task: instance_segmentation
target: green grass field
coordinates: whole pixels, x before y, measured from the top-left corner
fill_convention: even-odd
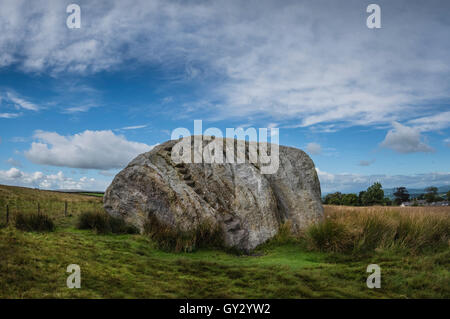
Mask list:
[[[89,210],[102,210],[101,198],[76,194],[65,194],[4,186],[0,186],[0,222],[5,222],[5,205],[9,204],[12,217],[18,211],[34,211],[39,200],[41,211],[55,219],[56,231],[47,233],[23,232],[16,229],[11,225],[0,228],[0,298],[450,298],[450,250],[447,242],[435,247],[427,246],[419,251],[397,247],[390,248],[385,245],[364,253],[323,251],[312,248],[305,239],[281,236],[257,249],[253,256],[239,255],[211,249],[203,249],[188,253],[162,252],[146,235],[99,235],[92,231],[76,229],[77,217],[81,212]],[[368,289],[366,285],[366,266],[373,263],[379,264],[382,273],[381,289]],[[66,284],[67,275],[66,269],[69,264],[78,264],[81,268],[81,289],[67,289]],[[326,207],[327,216],[345,216],[346,222],[351,218],[351,214],[338,211],[332,207]],[[437,212],[444,223],[448,223],[449,210]],[[68,216],[64,216],[64,201],[68,201]]]

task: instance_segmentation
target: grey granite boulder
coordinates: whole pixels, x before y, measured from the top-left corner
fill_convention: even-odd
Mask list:
[[[222,229],[226,246],[249,251],[274,236],[282,223],[289,221],[293,232],[298,232],[323,217],[320,186],[314,164],[308,155],[299,149],[279,145],[279,161],[276,170],[270,174],[262,173],[262,162],[250,162],[249,145],[259,147],[262,143],[245,143],[245,163],[190,163],[180,163],[180,149],[176,147],[181,140],[168,141],[137,157],[115,177],[104,196],[104,208],[110,215],[121,218],[143,230],[144,223],[152,217],[157,219],[159,224],[168,226],[179,231],[190,231],[204,223]],[[207,147],[210,140],[223,146],[224,162],[226,162],[226,144],[228,140],[235,150],[234,159],[240,154],[235,140],[216,138],[204,139],[201,143],[200,149]],[[195,153],[193,142],[190,150]],[[177,149],[177,156],[172,152]],[[265,144],[270,149],[272,145]]]

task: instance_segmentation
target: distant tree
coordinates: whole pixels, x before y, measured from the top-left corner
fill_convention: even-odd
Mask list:
[[[358,204],[359,206],[363,206],[363,198],[366,192],[367,191],[360,191],[358,197]]]
[[[398,187],[394,193],[395,199],[394,201],[396,205],[400,205],[401,203],[409,201],[410,196],[408,190],[404,187]]]
[[[362,203],[364,206],[377,205],[382,205],[384,202],[384,192],[380,183],[376,182],[371,186],[369,187],[362,197]]]
[[[450,199],[450,192],[449,190],[446,194],[446,198],[448,202]]]
[[[429,187],[428,187],[424,190],[427,192],[424,196],[424,199],[429,203],[433,202],[438,200],[437,196],[438,188],[433,186]]]
[[[334,192],[336,193],[331,193],[326,195],[324,200],[324,204],[333,205],[342,205],[342,194],[339,192]]]
[[[391,199],[387,197],[385,197],[383,203],[384,206],[392,206],[392,202],[393,203]]]
[[[431,203],[435,201],[436,197],[433,193],[426,193],[424,196],[425,200],[429,203]]]
[[[348,194],[344,194],[342,197],[341,205],[352,206],[357,206],[359,202],[358,196],[356,194],[350,193]]]
[[[431,186],[426,188],[425,187],[425,191],[428,193],[434,193],[432,194],[437,195],[438,189],[437,187]]]

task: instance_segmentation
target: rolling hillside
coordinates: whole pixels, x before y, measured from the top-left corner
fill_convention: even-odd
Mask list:
[[[199,249],[189,253],[177,253],[159,249],[157,244],[146,235],[126,235],[98,234],[91,230],[80,230],[76,228],[79,214],[87,210],[102,211],[102,198],[77,194],[69,194],[6,186],[0,186],[0,298],[450,298],[450,251],[447,244],[433,244],[437,235],[425,233],[432,230],[444,240],[449,237],[449,208],[409,208],[392,210],[386,207],[356,208],[325,206],[326,222],[319,224],[314,232],[306,233],[304,237],[294,238],[284,231],[249,255],[242,255],[215,249]],[[15,229],[12,222],[5,227],[5,205],[9,204],[12,220],[18,211],[33,213],[37,208],[38,201],[42,212],[54,219],[57,229],[51,233],[26,232]],[[378,289],[367,289],[367,264],[378,263],[382,270],[382,287]],[[81,289],[68,289],[66,285],[67,274],[66,269],[71,263],[81,266]],[[406,225],[404,238],[401,244],[379,240],[393,230],[397,219]],[[364,240],[352,239],[350,235],[359,229]],[[68,215],[64,215],[64,202],[68,202]],[[419,235],[410,236],[410,230]],[[342,233],[345,228],[353,232]],[[425,245],[423,249],[417,245]]]

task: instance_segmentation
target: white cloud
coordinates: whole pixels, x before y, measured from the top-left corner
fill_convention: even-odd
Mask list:
[[[321,154],[322,150],[322,148],[320,144],[316,143],[312,142],[314,143],[308,143],[306,147],[307,154],[308,153],[312,155],[317,155]]]
[[[124,60],[163,66],[176,81],[193,79],[214,85],[201,100],[195,101],[185,109],[197,111],[205,105],[214,105],[209,114],[218,118],[245,117],[262,117],[304,126],[311,126],[342,122],[353,125],[370,125],[417,118],[423,114],[439,118],[442,111],[426,101],[449,99],[450,85],[449,41],[444,41],[450,32],[450,26],[446,21],[449,3],[443,1],[429,7],[418,1],[403,1],[389,2],[386,19],[396,23],[389,23],[389,32],[368,30],[365,26],[365,9],[358,1],[247,1],[244,6],[239,0],[198,2],[157,0],[135,0],[132,5],[125,1],[81,1],[83,26],[75,32],[64,27],[66,2],[17,0],[3,3],[0,15],[0,46],[3,50],[0,56],[0,66],[15,65],[27,72],[71,73],[89,73],[126,67]],[[68,111],[85,111],[79,105]],[[221,78],[221,83],[208,80]]]
[[[420,129],[406,126],[401,124],[397,122],[393,122],[393,129],[389,130],[384,140],[380,145],[383,147],[389,148],[399,153],[429,152],[433,152],[434,150],[423,142],[420,132]]]
[[[23,176],[22,172],[18,169],[14,167],[6,171],[0,171],[0,178],[12,179],[16,179],[21,177]]]
[[[22,165],[20,161],[18,160],[13,159],[15,158],[9,158],[6,162],[10,165],[14,167],[21,167]]]
[[[359,166],[369,166],[375,162],[375,159],[371,159],[373,160],[362,160],[359,162]]]
[[[25,152],[26,157],[32,162],[37,164],[75,168],[108,170],[114,168],[121,168],[125,166],[138,154],[150,151],[153,147],[146,144],[129,141],[123,136],[119,135],[115,135],[112,131],[87,131],[71,136],[62,136],[54,132],[37,131],[33,137],[39,141],[32,143],[31,148]]]
[[[27,138],[23,137],[13,137],[9,140],[12,142],[17,143],[22,143],[27,141]]]
[[[147,125],[138,125],[134,126],[129,126],[121,128],[121,130],[132,130],[139,129],[147,127]]]
[[[22,115],[21,113],[0,113],[0,118],[2,118],[9,119],[18,117]]]
[[[19,97],[14,93],[10,91],[0,92],[0,109],[13,109],[17,111],[15,112],[8,111],[0,113],[0,118],[9,119],[16,118],[22,116],[24,112],[18,112],[18,110],[34,111],[38,111],[39,107],[31,102],[21,97]],[[0,66],[1,68],[1,63]]]
[[[87,112],[92,108],[96,106],[97,105],[93,104],[87,103],[89,104],[84,104],[81,106],[69,107],[64,110],[65,113],[70,113]]]
[[[448,147],[450,147],[450,138],[448,138],[444,140],[445,145]]]
[[[408,175],[371,175],[349,174],[334,174],[322,171],[316,168],[321,185],[322,193],[335,192],[335,191],[348,192],[357,192],[366,189],[375,182],[380,182],[384,188],[390,188],[402,186],[413,188],[423,188],[432,185],[442,186],[443,185],[450,185],[450,173],[443,172]]]
[[[115,176],[118,172],[119,171],[108,171],[102,170],[97,172],[99,173],[97,174],[107,177],[111,177]]]
[[[83,177],[76,179],[64,176],[63,172],[60,171],[55,174],[49,174],[47,175],[38,171],[31,173],[22,172],[16,168],[12,168],[6,171],[0,169],[0,184],[38,188],[47,189],[74,189],[87,190],[104,191],[109,184],[109,181],[100,181],[93,178]]]
[[[21,108],[27,110],[38,111],[39,109],[40,108],[36,105],[22,98],[21,98],[10,92],[7,92],[6,96],[7,96],[10,101],[15,104],[16,107]]]
[[[161,102],[161,104],[165,104],[170,103],[174,101],[174,98],[172,96],[168,96],[168,97],[163,98]]]
[[[408,123],[414,126],[422,131],[431,131],[443,129],[448,128],[450,125],[450,111],[447,111],[430,116],[422,117],[412,120],[411,119]]]

